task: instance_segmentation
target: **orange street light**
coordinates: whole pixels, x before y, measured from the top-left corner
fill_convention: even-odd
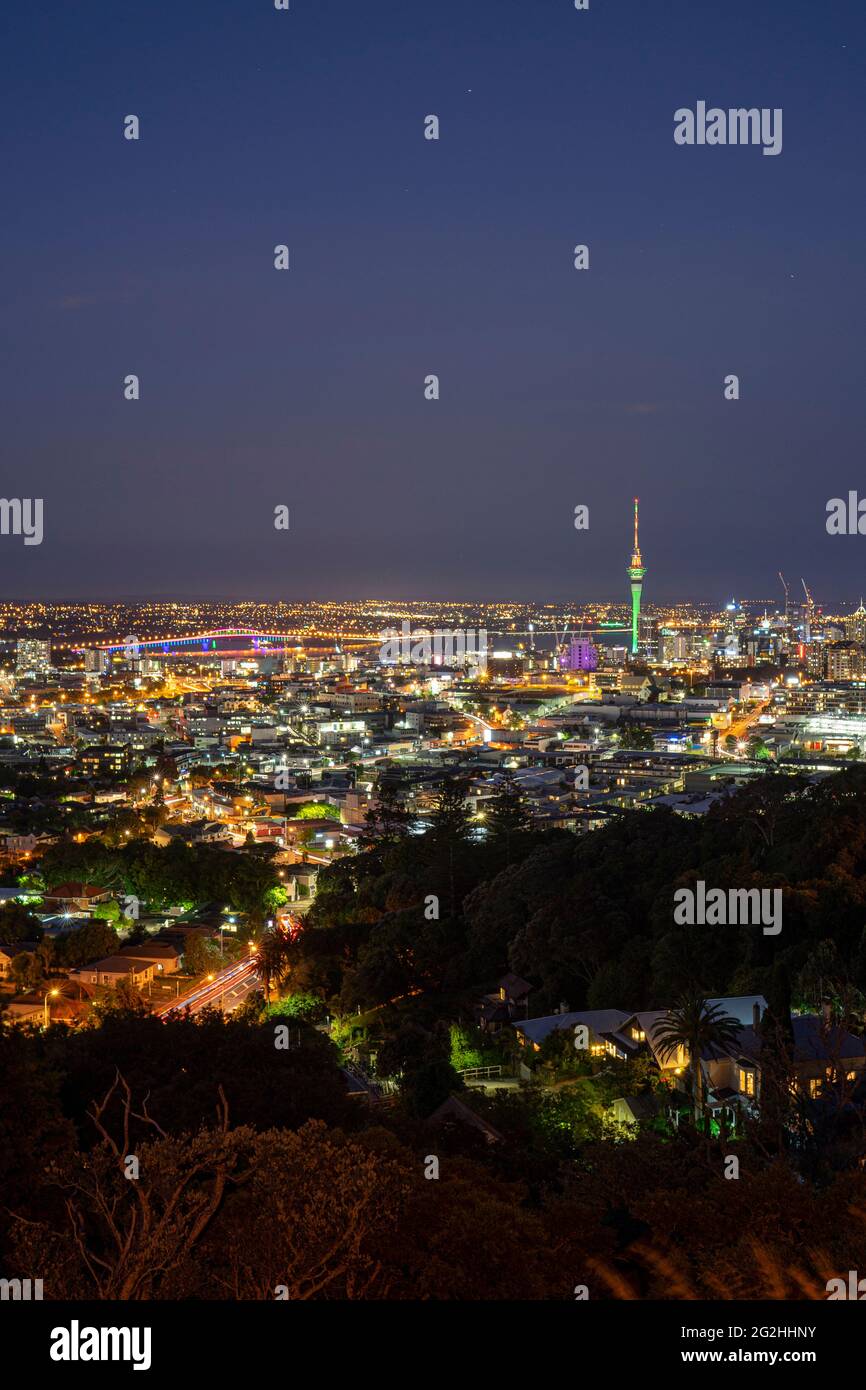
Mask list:
[[[48,998],[58,996],[59,991],[56,987],[46,992],[43,1003],[43,1027],[47,1029],[48,1023]]]

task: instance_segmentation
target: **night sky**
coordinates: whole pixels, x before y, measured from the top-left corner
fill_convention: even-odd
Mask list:
[[[866,9],[862,0],[591,0],[587,13],[562,0],[296,0],[284,14],[269,0],[89,0],[79,5],[9,0],[0,37],[3,102],[2,347],[3,495],[44,498],[44,544],[0,536],[0,597],[433,597],[626,599],[632,495],[640,494],[646,601],[772,597],[804,574],[818,602],[855,601],[866,587],[866,537],[827,537],[826,500],[865,487]],[[680,148],[672,140],[675,109],[708,105],[783,108],[784,148],[774,159],[755,148]],[[573,270],[574,244],[590,245],[590,271]],[[141,376],[141,400],[122,399],[126,374]],[[740,375],[741,400],[723,400],[726,374]],[[140,141],[123,139],[123,116],[140,116]],[[289,244],[291,270],[273,269],[275,244]],[[574,507],[590,506],[590,531],[574,531]],[[423,399],[427,374],[440,375],[441,400]],[[439,142],[423,139],[424,116],[441,119]],[[291,508],[291,530],[274,530],[276,505]]]

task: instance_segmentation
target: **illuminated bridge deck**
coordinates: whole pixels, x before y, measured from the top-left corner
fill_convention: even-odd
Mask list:
[[[231,655],[239,654],[238,644],[243,644],[242,650],[260,654],[295,649],[305,645],[318,645],[338,642],[342,645],[363,644],[379,640],[378,636],[345,638],[337,635],[313,633],[293,634],[238,628],[227,628],[181,636],[168,636],[156,638],[128,638],[123,641],[75,648],[79,653],[88,650],[98,650],[110,655],[128,655],[132,653],[155,655],[175,655],[224,652]]]

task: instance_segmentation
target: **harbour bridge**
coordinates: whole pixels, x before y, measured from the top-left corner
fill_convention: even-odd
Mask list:
[[[324,645],[338,642],[365,643],[379,639],[374,635],[367,639],[357,637],[346,639],[337,634],[315,633],[290,634],[249,628],[231,627],[180,636],[145,638],[129,635],[123,641],[76,648],[75,651],[98,650],[110,655],[121,655],[132,657],[143,654],[155,655],[242,654],[264,655],[297,648],[303,645]]]
[[[363,648],[382,641],[384,634],[380,631],[367,634],[307,631],[293,634],[241,627],[226,627],[181,636],[141,637],[130,634],[121,641],[83,645],[72,649],[80,654],[86,651],[100,651],[109,656],[125,656],[133,661],[143,655],[162,656],[263,656],[306,647],[322,647],[336,645],[340,648]],[[558,642],[567,639],[569,635],[587,638],[631,631],[620,623],[603,621],[594,626],[581,625],[578,632],[571,631],[568,626],[563,629],[530,628],[525,631],[501,629],[501,638],[554,636]]]

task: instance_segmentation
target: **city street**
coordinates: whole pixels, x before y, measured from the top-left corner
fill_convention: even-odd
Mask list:
[[[232,1013],[259,985],[256,960],[245,960],[234,963],[210,979],[200,984],[190,993],[156,1010],[157,1016],[164,1017],[187,1011],[193,1016],[208,1006],[221,1008],[226,1013]]]

